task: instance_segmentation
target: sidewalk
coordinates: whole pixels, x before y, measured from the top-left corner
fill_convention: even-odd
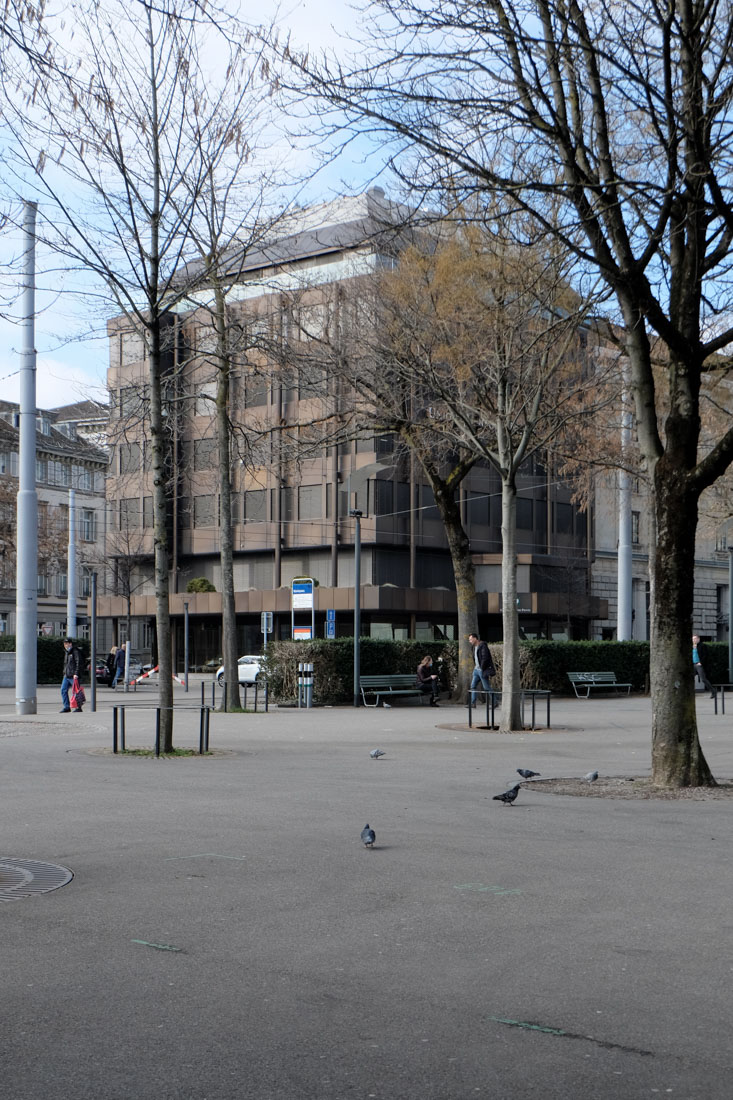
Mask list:
[[[513,807],[491,801],[525,766],[549,776],[649,774],[649,699],[552,699],[552,730],[507,735],[467,728],[465,707],[321,708],[211,717],[211,757],[167,761],[111,756],[111,707],[123,697],[100,687],[97,712],[60,716],[58,688],[40,688],[38,716],[13,716],[14,692],[0,689],[0,753],[3,781],[1,855],[67,866],[76,876],[68,886],[34,898],[1,902],[4,1077],[11,1100],[353,1100],[461,1100],[468,1097],[615,1100],[666,1094],[692,1100],[722,1100],[730,1095],[731,1058],[725,1025],[731,1014],[729,843],[733,801],[630,801],[549,796],[524,785]],[[716,776],[733,777],[733,715],[714,717],[711,700],[698,699],[702,744]],[[150,712],[136,709],[128,719],[128,744],[144,742],[154,725]],[[176,713],[175,743],[198,741],[198,710]],[[358,835],[367,821],[377,832],[376,850],[364,849]],[[155,706],[157,692],[128,696],[135,707]],[[387,754],[375,762],[368,753],[377,746]]]

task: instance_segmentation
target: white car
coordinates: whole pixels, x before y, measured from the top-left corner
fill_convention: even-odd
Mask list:
[[[238,679],[240,684],[251,684],[257,681],[260,677],[262,657],[256,655],[248,655],[238,658]],[[216,679],[219,684],[222,684],[225,672],[223,665],[218,668],[216,675]]]

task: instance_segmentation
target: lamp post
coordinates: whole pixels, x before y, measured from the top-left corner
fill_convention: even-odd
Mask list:
[[[353,701],[354,707],[359,707],[360,703],[359,685],[360,675],[360,584],[361,562],[361,519],[363,514],[361,510],[351,509],[349,515],[355,519],[354,554],[354,583],[355,587],[354,606],[354,668]]]
[[[189,601],[183,601],[184,613],[184,691],[188,693],[189,687]]]

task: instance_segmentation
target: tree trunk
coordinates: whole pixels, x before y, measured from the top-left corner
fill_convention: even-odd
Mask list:
[[[156,628],[158,656],[159,702],[161,710],[160,732],[162,752],[171,752],[173,747],[173,677],[169,597],[169,570],[167,529],[166,454],[167,444],[162,405],[161,366],[161,337],[159,321],[150,325],[150,363],[149,370],[150,392],[150,436],[152,456],[154,557],[156,613]]]
[[[443,521],[451,555],[456,588],[458,627],[458,659],[457,680],[454,686],[454,698],[460,703],[466,702],[474,664],[473,652],[468,640],[468,634],[478,630],[475,579],[475,571],[471,555],[470,543],[461,520],[460,509],[454,494],[454,486],[429,474],[437,506]]]
[[[216,422],[219,474],[220,506],[219,524],[222,612],[222,651],[224,670],[226,710],[239,710],[241,706],[238,676],[238,663],[233,565],[233,540],[231,516],[231,455],[229,421],[229,386],[230,378],[226,326],[226,306],[222,290],[216,286],[216,315],[215,319],[219,349],[216,400]]]
[[[715,786],[715,781],[705,759],[698,738],[695,703],[694,674],[691,656],[695,539],[697,520],[697,495],[687,487],[685,474],[668,452],[656,464],[654,476],[656,512],[656,533],[652,619],[653,623],[651,673],[652,711],[652,782],[661,787]]]
[[[502,477],[502,625],[503,635],[501,732],[510,732],[522,729],[520,699],[520,677],[517,600],[516,523],[516,486],[513,477]]]

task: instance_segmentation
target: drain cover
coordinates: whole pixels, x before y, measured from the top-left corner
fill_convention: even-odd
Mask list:
[[[65,885],[73,879],[73,872],[67,868],[34,860],[0,857],[0,900],[10,900],[33,896],[52,891]]]

